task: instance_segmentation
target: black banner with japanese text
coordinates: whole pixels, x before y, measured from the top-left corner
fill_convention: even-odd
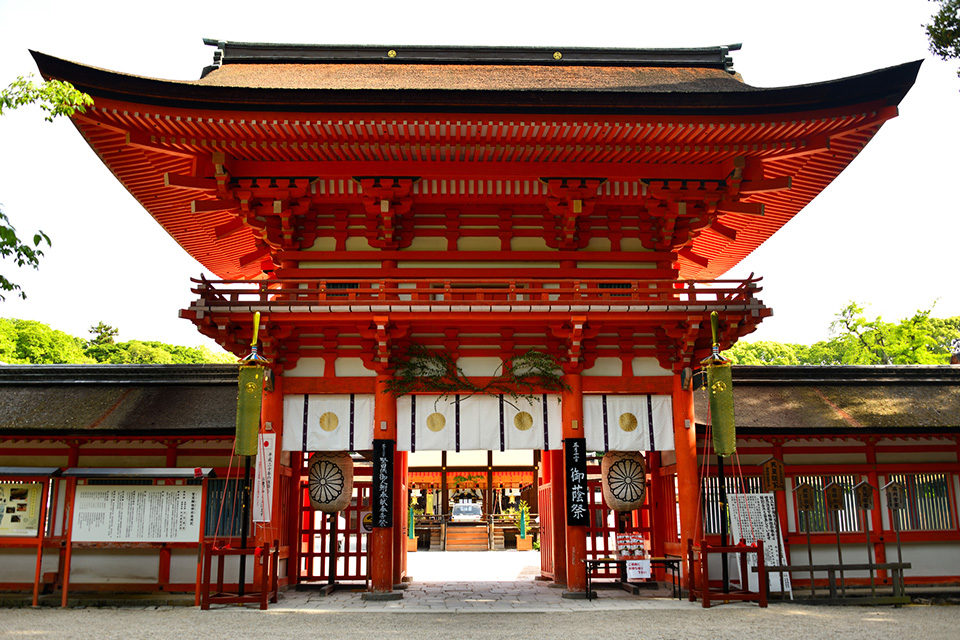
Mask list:
[[[395,440],[373,440],[372,498],[373,528],[388,528],[393,526],[393,466],[395,446]]]
[[[564,442],[566,498],[567,508],[567,526],[589,526],[589,512],[587,498],[587,471],[585,438],[566,438]]]

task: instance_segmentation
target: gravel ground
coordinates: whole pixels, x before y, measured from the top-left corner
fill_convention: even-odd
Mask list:
[[[289,638],[332,639],[376,638],[380,640],[419,638],[431,639],[490,638],[506,639],[557,638],[629,638],[635,640],[682,639],[700,640],[743,639],[808,640],[818,638],[841,640],[849,638],[934,640],[960,637],[960,606],[910,606],[902,608],[817,607],[776,603],[766,610],[743,604],[691,610],[645,610],[560,613],[466,613],[420,614],[370,613],[262,612],[237,608],[204,612],[187,608],[38,610],[26,609],[0,609],[0,638],[133,638],[154,639]]]

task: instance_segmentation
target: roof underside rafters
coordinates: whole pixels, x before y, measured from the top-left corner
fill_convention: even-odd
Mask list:
[[[590,207],[602,219],[611,207],[634,208],[649,217],[664,216],[670,230],[691,201],[699,208],[688,216],[683,234],[647,249],[678,251],[681,278],[713,278],[729,270],[796,214],[845,168],[886,121],[915,78],[917,63],[816,85],[761,90],[744,85],[722,69],[694,69],[695,74],[721,74],[723,90],[705,76],[686,84],[554,91],[341,90],[218,86],[209,82],[168,82],[113,73],[35,54],[45,76],[69,80],[95,97],[96,107],[73,119],[84,136],[121,182],[186,250],[221,278],[262,277],[265,259],[277,250],[266,234],[289,205],[279,193],[267,193],[257,207],[232,201],[243,181],[284,178],[304,179],[312,191],[297,203],[308,216],[327,204],[350,205],[361,211],[362,186],[352,180],[362,176],[410,176],[415,178],[411,211],[430,202],[546,205],[542,180],[563,177],[600,179]],[[226,65],[209,76],[251,68],[258,65]],[[281,220],[291,230],[303,224],[302,218]],[[616,67],[598,66],[597,74],[611,73]],[[713,191],[700,197],[695,189]]]

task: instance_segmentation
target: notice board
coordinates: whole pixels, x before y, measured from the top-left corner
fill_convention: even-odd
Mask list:
[[[748,544],[753,544],[759,539],[763,540],[764,562],[766,566],[771,566],[784,562],[786,558],[777,516],[775,495],[771,493],[740,494],[730,493],[728,497],[731,543],[736,543],[743,539]],[[789,573],[769,573],[770,591],[792,593]],[[758,575],[751,568],[757,566],[756,554],[747,554],[748,587],[751,592],[759,592]],[[741,564],[735,563],[738,571]]]
[[[43,494],[43,483],[9,483],[0,483],[0,536],[21,536],[26,537],[38,535],[39,516]]]
[[[77,542],[197,542],[200,535],[200,520],[202,497],[202,487],[193,485],[170,485],[162,486],[140,485],[78,485],[76,489],[72,522],[72,541]]]

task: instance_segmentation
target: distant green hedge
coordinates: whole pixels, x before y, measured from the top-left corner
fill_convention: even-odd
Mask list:
[[[28,320],[0,318],[0,362],[11,364],[172,364],[227,363],[236,362],[236,357],[226,352],[218,353],[204,346],[192,347],[166,344],[161,342],[134,340],[119,343],[105,342],[100,338],[85,340],[54,329],[44,323]]]

